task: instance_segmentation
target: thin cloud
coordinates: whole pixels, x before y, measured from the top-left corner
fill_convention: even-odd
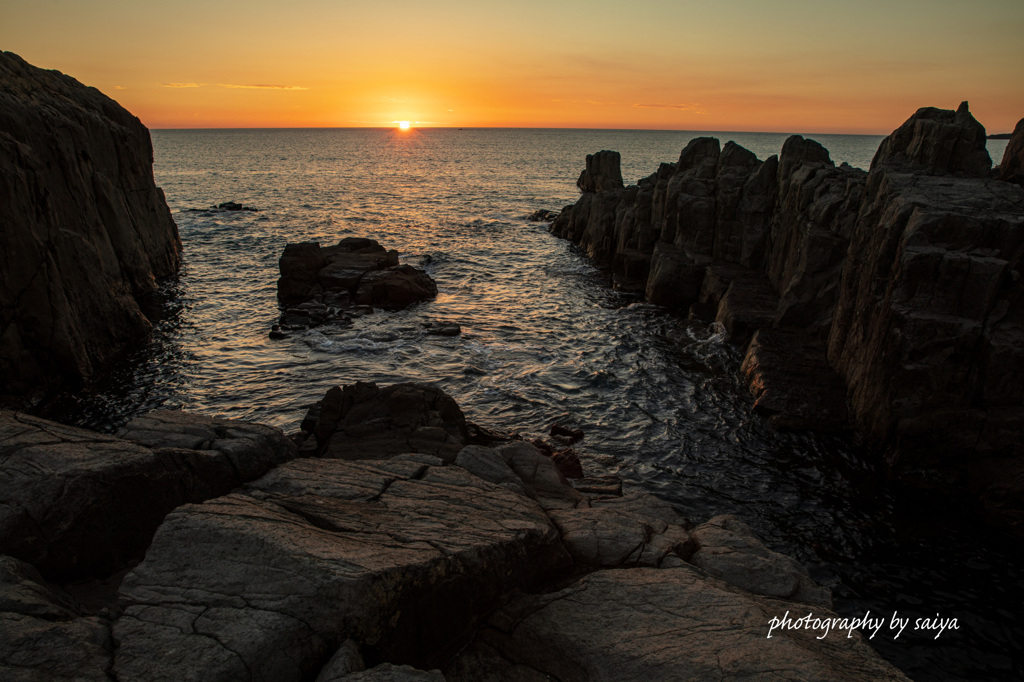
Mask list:
[[[299,86],[264,84],[239,84],[217,83],[212,84],[208,83],[162,83],[162,87],[179,88],[220,87],[234,89],[263,89],[286,90],[306,90],[309,88]]]
[[[236,89],[265,89],[288,90],[307,90],[308,88],[300,86],[261,84],[248,85],[242,84],[222,84],[215,84],[220,87]]]
[[[687,111],[699,114],[703,114],[705,112],[700,109],[700,104],[633,104],[633,108],[642,108],[665,109]]]

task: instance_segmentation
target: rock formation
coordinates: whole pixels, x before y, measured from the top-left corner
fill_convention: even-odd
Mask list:
[[[329,322],[344,323],[351,321],[351,315],[372,312],[373,308],[399,310],[414,303],[434,298],[437,293],[436,285],[426,272],[409,265],[399,265],[397,251],[384,249],[375,239],[348,237],[329,247],[321,247],[318,242],[287,244],[279,263],[281,276],[278,282],[278,296],[283,312],[275,331],[301,330]]]
[[[152,327],[140,309],[139,300],[156,290],[156,280],[178,271],[181,243],[162,192],[154,185],[150,136],[139,120],[101,93],[57,72],[35,68],[10,52],[0,53],[0,232],[0,393],[18,403],[58,384],[89,379],[114,358],[147,337]]]
[[[780,155],[762,162],[731,142],[723,148],[713,138],[696,138],[687,145],[676,164],[665,164],[635,187],[614,188],[617,157],[602,151],[600,163],[588,157],[580,201],[559,213],[551,231],[576,242],[611,272],[615,286],[643,292],[650,303],[690,309],[691,316],[720,322],[734,341],[749,345],[743,371],[757,400],[754,407],[782,428],[840,428],[847,419],[882,452],[896,476],[922,485],[971,490],[983,500],[993,520],[1024,533],[1024,257],[1024,191],[1014,183],[1024,142],[1022,125],[1008,146],[998,180],[993,179],[984,130],[962,103],[957,111],[922,108],[880,144],[869,173],[832,162],[826,149],[797,135],[786,140]]]
[[[102,549],[138,544],[126,536],[145,535],[145,555],[90,586],[51,584],[79,578],[80,564],[42,574],[31,564],[61,552],[68,535],[36,537],[39,552],[22,552],[9,523],[0,524],[0,551],[17,550],[19,556],[0,556],[0,675],[4,679],[194,681],[253,679],[281,681],[547,679],[585,680],[750,677],[777,679],[905,680],[857,634],[784,631],[766,639],[769,621],[787,612],[832,617],[830,592],[814,584],[800,564],[767,548],[737,519],[723,515],[697,527],[652,495],[584,494],[567,484],[552,460],[524,441],[493,441],[487,447],[444,439],[455,455],[407,450],[423,427],[466,440],[465,418],[453,399],[425,385],[360,385],[333,388],[303,426],[315,444],[328,432],[326,455],[292,459],[294,448],[274,429],[182,413],[157,412],[131,422],[118,439],[4,412],[3,454],[54,460],[57,450],[80,452],[62,472],[22,466],[18,485],[0,485],[0,508],[31,507],[25,517],[99,534]],[[157,518],[159,529],[144,531],[117,516]],[[81,520],[72,501],[91,491],[94,508]],[[186,492],[170,503],[169,492],[144,482],[177,480],[168,488]],[[49,486],[70,490],[67,496],[28,495]],[[355,435],[373,434],[372,448]]]
[[[1010,138],[998,169],[998,179],[1009,182],[1024,186],[1024,119],[1021,119],[1017,124],[1013,133]]]

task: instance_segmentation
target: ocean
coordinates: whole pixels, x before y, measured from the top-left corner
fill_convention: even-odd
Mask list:
[[[471,421],[492,429],[542,436],[554,421],[584,429],[579,455],[588,474],[618,474],[630,490],[648,491],[668,500],[697,523],[722,512],[739,515],[773,548],[803,560],[819,582],[833,589],[839,614],[958,618],[960,629],[941,634],[906,633],[896,641],[879,636],[871,644],[915,679],[1018,678],[1024,675],[1024,632],[1013,611],[1024,599],[1024,580],[1017,559],[981,526],[966,506],[900,489],[886,481],[878,457],[849,438],[777,433],[751,412],[752,400],[737,374],[742,354],[716,330],[611,290],[608,279],[580,251],[525,217],[540,208],[557,210],[579,197],[575,184],[586,154],[607,148],[621,152],[624,179],[633,182],[676,158],[689,139],[699,134],[735,141],[764,158],[779,151],[787,134],[641,131],[468,129],[324,129],[320,130],[154,130],[155,172],[183,237],[184,261],[179,278],[167,284],[150,312],[157,320],[154,340],[87,392],[67,397],[52,408],[60,419],[109,431],[149,409],[173,407],[269,423],[294,432],[308,407],[332,386],[362,380],[386,384],[411,380],[440,386],[457,400]],[[325,327],[279,341],[267,336],[279,313],[276,299],[277,261],[287,242],[318,240],[326,246],[345,236],[371,237],[401,253],[402,261],[426,268],[439,285],[438,299],[395,313],[376,313],[347,328]],[[834,161],[867,169],[881,136],[808,135],[829,149]],[[455,320],[464,330],[458,337],[426,336],[423,321]],[[259,211],[216,212],[211,205],[236,201]],[[1005,141],[991,141],[989,150],[998,163]]]

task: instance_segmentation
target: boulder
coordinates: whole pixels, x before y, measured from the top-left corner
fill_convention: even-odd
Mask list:
[[[465,417],[456,402],[441,390],[424,384],[398,384],[382,388],[373,383],[359,383],[330,389],[318,406],[319,414],[304,423],[313,430],[316,452],[322,457],[348,459],[385,459],[399,454],[414,452],[434,455],[448,462],[453,461],[469,438]]]
[[[215,439],[183,433],[172,442],[185,444],[187,437],[202,438],[206,449],[185,449],[180,446],[155,448],[13,412],[0,410],[0,458],[5,463],[0,472],[0,552],[34,564],[48,579],[67,580],[106,575],[140,556],[166,514],[179,505],[221,495],[294,455],[294,448],[280,432],[267,427],[220,420],[221,436]],[[200,431],[211,425],[209,418],[192,416]],[[184,428],[190,418],[182,413],[177,423]],[[140,432],[130,425],[128,431]]]
[[[514,589],[530,589],[563,573],[571,563],[553,526],[538,505],[526,497],[451,466],[436,467],[408,461],[355,462],[327,459],[302,459],[284,465],[240,491],[200,505],[186,505],[170,514],[156,535],[144,561],[125,577],[119,597],[125,610],[113,629],[118,643],[113,670],[120,681],[271,679],[283,681],[313,678],[345,639],[355,640],[368,663],[382,661],[428,668],[452,655],[482,618]]]
[[[0,396],[20,405],[37,400],[42,392],[91,379],[110,363],[148,338],[152,329],[138,302],[157,291],[157,280],[176,274],[180,261],[181,240],[161,190],[155,187],[152,170],[153,156],[149,133],[139,120],[102,93],[56,71],[38,70],[11,52],[0,52],[0,223],[4,226],[0,233]]]
[[[1002,160],[998,168],[998,179],[1024,186],[1024,119],[1020,119],[1006,146]]]
[[[820,639],[821,630],[777,630],[767,639],[769,621],[787,614],[837,617],[825,608],[800,609],[791,602],[751,595],[686,565],[673,568],[642,568],[603,570],[591,573],[558,592],[520,597],[497,612],[466,651],[445,670],[449,682],[484,679],[480,671],[496,671],[489,679],[555,679],[565,682],[742,679],[791,680],[907,680],[903,674],[880,658],[858,632],[833,631]]]
[[[962,102],[956,111],[926,107],[920,109],[882,142],[872,161],[871,169],[881,168],[943,175],[947,174],[981,178],[989,176],[992,163],[986,147],[987,138],[984,127],[970,114],[967,102]]]

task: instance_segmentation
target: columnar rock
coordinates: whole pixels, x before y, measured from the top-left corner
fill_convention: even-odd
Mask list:
[[[156,290],[157,280],[178,271],[181,243],[162,192],[155,186],[152,171],[153,156],[149,132],[138,119],[103,94],[58,72],[35,68],[11,52],[0,53],[0,232],[0,393],[16,399],[67,382],[89,379],[128,348],[148,338],[151,328],[138,301]]]
[[[762,163],[732,142],[721,148],[714,138],[691,139],[675,164],[665,164],[635,187],[586,193],[576,205],[564,208],[551,231],[579,243],[596,261],[653,303],[691,309],[691,316],[724,324],[731,339],[744,344],[759,329],[767,332],[749,347],[744,367],[759,410],[783,428],[839,427],[845,412],[839,388],[845,386],[852,420],[870,442],[885,450],[893,471],[906,479],[972,489],[984,499],[995,520],[1024,529],[1023,441],[1024,437],[1024,330],[1021,253],[1024,242],[1024,193],[1016,184],[1024,146],[1024,124],[1018,125],[997,175],[1003,182],[993,179],[984,130],[963,103],[957,110],[921,109],[881,143],[869,173],[832,162],[827,151],[815,141],[792,135],[779,156]],[[637,236],[658,234],[653,245]]]

